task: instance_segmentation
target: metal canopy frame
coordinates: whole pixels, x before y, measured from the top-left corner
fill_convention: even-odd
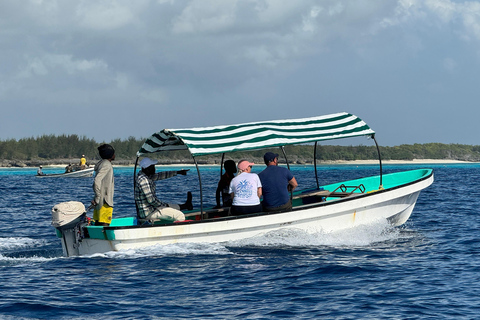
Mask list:
[[[222,154],[220,169],[220,176],[222,176],[225,153],[240,150],[254,150],[265,149],[271,147],[279,147],[285,159],[287,167],[290,171],[290,165],[285,150],[285,144],[280,144],[269,139],[270,145],[252,144],[247,147],[237,148],[224,148],[224,151],[214,152],[218,149],[209,152],[201,151],[206,150],[189,144],[194,140],[195,134],[202,136],[207,129],[212,132],[216,131],[215,135],[221,135],[222,130],[225,126],[206,128],[204,132],[202,128],[170,130],[166,129],[154,134],[148,139],[137,153],[137,157],[134,169],[134,193],[136,186],[136,174],[138,162],[140,157],[145,154],[162,151],[188,150],[191,155],[197,171],[199,181],[200,195],[200,209],[202,220],[204,211],[202,179],[196,156],[210,154]],[[353,124],[362,128],[358,129],[351,129],[353,125],[349,125],[348,133],[344,136],[340,135],[336,136],[334,135],[325,139],[321,138],[314,140],[310,138],[301,140],[302,139],[294,139],[294,133],[290,136],[286,136],[283,140],[288,141],[289,145],[299,144],[307,142],[314,142],[314,162],[315,178],[318,190],[320,185],[318,180],[317,159],[317,147],[318,141],[337,139],[356,136],[369,136],[374,140],[378,155],[380,166],[380,188],[383,188],[382,177],[382,160],[379,146],[375,137],[375,132],[368,127],[362,120],[350,114],[345,113],[323,116],[338,119],[354,119]],[[294,120],[273,121],[261,123],[252,123],[230,127],[234,127],[234,130],[238,131],[240,126],[249,127],[268,127],[268,131],[270,132],[272,125],[285,126],[285,122],[290,121],[302,121],[309,122],[323,120],[323,117],[310,118]],[[248,141],[237,140],[240,145],[245,145]],[[189,140],[183,140],[184,134]],[[184,132],[179,135],[175,132]],[[294,130],[288,129],[286,132]],[[276,139],[276,140],[280,141],[283,139]],[[223,150],[219,147],[218,150]],[[268,139],[264,137],[261,139]]]

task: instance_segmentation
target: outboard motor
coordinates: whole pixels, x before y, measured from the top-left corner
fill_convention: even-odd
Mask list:
[[[58,229],[62,230],[66,229],[70,229],[74,227],[79,223],[85,221],[86,212],[85,207],[82,202],[72,201],[67,202],[63,202],[56,205],[52,208],[52,226]]]
[[[82,224],[84,224],[86,220],[86,211],[83,203],[74,201],[60,203],[54,206],[51,211],[52,217],[52,224],[57,230],[57,235],[62,241],[63,252],[65,256],[79,255],[78,247],[83,237],[83,231]]]

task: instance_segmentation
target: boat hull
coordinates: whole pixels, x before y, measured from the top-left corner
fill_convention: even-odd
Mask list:
[[[125,250],[146,247],[156,245],[164,245],[176,243],[211,243],[233,241],[262,235],[274,231],[289,228],[303,230],[309,233],[322,232],[332,232],[387,220],[392,226],[399,226],[406,222],[411,214],[421,191],[433,182],[433,173],[430,169],[430,173],[414,181],[394,186],[387,189],[373,190],[367,193],[355,194],[351,196],[334,200],[296,206],[291,212],[277,213],[266,213],[237,217],[230,217],[156,226],[132,226],[88,227],[90,234],[96,228],[101,228],[101,235],[84,238],[79,241],[73,236],[62,237],[62,241],[65,255],[86,255],[103,252]]]
[[[76,178],[87,177],[91,177],[93,176],[94,168],[89,168],[81,170],[80,170],[67,173],[51,174],[40,175],[36,175],[36,177],[41,178],[63,178],[61,177],[68,178]]]

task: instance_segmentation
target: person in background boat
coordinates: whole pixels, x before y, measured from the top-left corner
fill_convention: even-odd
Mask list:
[[[72,164],[68,164],[65,168],[65,173],[71,173],[73,170]]]
[[[216,204],[217,204],[215,208],[218,209],[224,207],[230,207],[232,204],[232,200],[231,196],[229,192],[230,181],[234,178],[236,170],[236,163],[232,160],[228,160],[224,162],[225,173],[221,177],[220,181],[218,183],[216,191]],[[222,205],[221,205],[221,198],[222,200]]]
[[[41,176],[45,175],[42,170],[42,166],[40,165],[37,171],[37,175]]]
[[[185,216],[181,210],[193,210],[191,191],[187,193],[187,201],[183,204],[175,204],[163,202],[157,198],[155,181],[171,178],[179,174],[186,175],[188,170],[170,171],[165,171],[156,173],[155,165],[159,162],[146,157],[141,160],[140,163],[141,169],[137,175],[134,195],[138,219],[141,221],[169,220],[180,221],[185,221]]]
[[[94,167],[95,175],[93,186],[94,194],[94,199],[90,202],[94,207],[93,220],[95,221],[95,225],[106,226],[110,225],[112,218],[114,203],[113,204],[114,186],[114,180],[113,167],[111,163],[115,158],[115,150],[110,144],[102,144],[97,148],[101,159]]]
[[[80,170],[82,170],[86,168],[86,160],[85,155],[81,155],[83,156],[81,157],[79,167],[80,165]]]
[[[237,164],[238,172],[237,176],[233,178],[230,184],[229,191],[233,200],[230,210],[230,215],[240,215],[252,213],[261,212],[262,208],[260,201],[260,197],[262,196],[262,184],[257,174],[251,173],[252,167],[255,164],[246,160],[242,160]]]
[[[264,211],[268,212],[281,211],[288,211],[292,210],[292,205],[289,193],[295,189],[298,185],[297,181],[291,172],[286,168],[278,166],[278,154],[267,152],[264,156],[264,161],[267,166],[259,175],[263,188],[263,199],[262,203]]]

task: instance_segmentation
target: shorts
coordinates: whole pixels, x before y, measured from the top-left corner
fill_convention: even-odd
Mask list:
[[[111,223],[113,211],[113,207],[111,207],[108,205],[104,203],[102,207],[98,210],[99,209],[94,209],[93,218],[96,222],[102,223],[109,224]]]
[[[235,216],[239,215],[243,215],[247,214],[256,213],[262,212],[262,205],[260,204],[256,205],[246,206],[240,206],[232,205],[232,207],[230,209],[230,215],[235,215]]]
[[[292,211],[292,204],[290,200],[285,204],[277,207],[265,207],[264,205],[263,210],[266,212],[285,212]]]

